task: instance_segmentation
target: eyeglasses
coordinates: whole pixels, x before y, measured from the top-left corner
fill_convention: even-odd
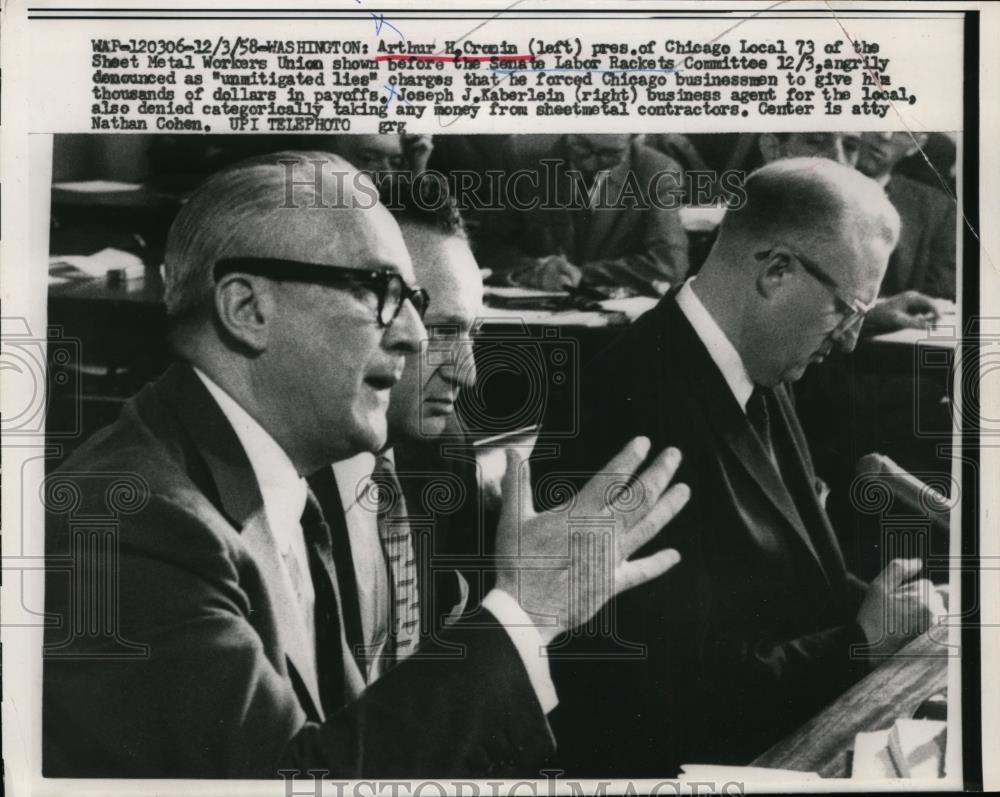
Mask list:
[[[281,281],[303,282],[337,287],[346,286],[361,286],[372,291],[378,299],[376,319],[380,327],[385,328],[390,326],[398,316],[405,302],[409,301],[422,320],[429,304],[429,296],[425,290],[408,286],[400,274],[389,268],[368,270],[272,258],[238,257],[219,260],[215,265],[213,273],[216,283],[230,273],[245,273]]]
[[[612,167],[618,164],[624,156],[627,148],[595,148],[585,139],[573,135],[567,137],[566,141],[573,154],[574,158],[578,160],[586,160],[591,157],[596,158],[601,165],[607,167]]]
[[[834,338],[841,336],[857,328],[875,305],[877,300],[866,303],[855,297],[850,297],[843,293],[837,282],[818,265],[813,261],[795,250],[783,245],[794,258],[800,262],[806,272],[823,285],[836,301],[837,312],[842,315],[842,319],[829,335]],[[771,256],[774,251],[773,247],[768,250],[756,253],[755,258],[759,261],[765,260]]]

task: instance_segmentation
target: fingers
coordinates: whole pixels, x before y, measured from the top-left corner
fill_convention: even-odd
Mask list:
[[[645,506],[652,506],[671,482],[682,459],[681,453],[677,448],[667,447],[654,460],[637,478],[645,493]]]
[[[616,572],[613,588],[615,595],[649,581],[662,575],[676,565],[680,560],[680,555],[675,549],[667,549],[635,561],[623,563]]]
[[[877,586],[886,591],[894,590],[904,582],[916,576],[922,568],[922,561],[918,559],[894,559],[889,564],[872,582],[872,586]]]
[[[572,279],[564,273],[558,260],[550,260],[538,268],[537,279],[542,288],[548,290],[560,290],[567,287],[572,287]]]
[[[580,281],[582,277],[582,273],[577,268],[558,256],[546,265],[548,278],[554,287],[563,288],[571,288],[576,286]]]
[[[650,512],[627,533],[620,538],[620,549],[622,558],[627,559],[633,553],[657,535],[665,526],[671,522],[687,503],[690,497],[690,488],[684,483],[673,486],[659,499]]]
[[[558,272],[564,283],[569,287],[574,287],[578,285],[582,278],[582,272],[578,267],[561,258],[557,265]]]
[[[603,506],[605,499],[605,493],[611,477],[617,480],[628,481],[648,455],[651,443],[648,437],[642,436],[632,439],[602,470],[589,480],[580,492],[580,499],[584,506]]]

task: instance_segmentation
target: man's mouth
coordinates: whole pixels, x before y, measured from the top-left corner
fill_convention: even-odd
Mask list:
[[[869,156],[878,161],[885,161],[888,154],[878,147],[869,145],[866,149]]]
[[[389,390],[399,381],[399,376],[393,373],[387,374],[373,374],[368,376],[364,379],[365,383],[376,391]]]
[[[433,396],[425,399],[425,403],[431,412],[443,414],[450,414],[454,412],[456,396]]]
[[[452,396],[438,396],[436,397],[428,397],[425,401],[430,404],[441,406],[452,406],[455,404],[456,398]]]
[[[809,363],[818,363],[823,362],[830,352],[829,348],[825,347],[816,351],[809,359]]]

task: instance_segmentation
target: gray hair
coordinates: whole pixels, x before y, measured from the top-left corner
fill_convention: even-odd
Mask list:
[[[279,152],[246,160],[213,175],[196,190],[182,207],[168,233],[165,255],[165,298],[168,317],[174,320],[199,314],[211,305],[214,290],[213,267],[220,258],[266,254],[274,248],[273,240],[281,229],[282,213],[290,208],[330,206],[331,196],[323,196],[330,175],[358,177],[357,170],[340,157],[324,152]],[[339,202],[345,201],[340,190]]]

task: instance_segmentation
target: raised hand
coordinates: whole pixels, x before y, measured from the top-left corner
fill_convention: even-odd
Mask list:
[[[541,515],[534,510],[528,462],[514,449],[508,449],[503,503],[497,541],[498,574],[496,586],[512,595],[535,623],[546,644],[558,635],[587,622],[612,596],[662,575],[681,559],[675,550],[667,549],[638,560],[629,560],[631,555],[652,538],[680,512],[691,495],[685,484],[670,485],[682,457],[678,449],[666,448],[636,479],[632,478],[650,450],[650,441],[642,436],[631,441],[603,470],[593,476],[572,501]]]

